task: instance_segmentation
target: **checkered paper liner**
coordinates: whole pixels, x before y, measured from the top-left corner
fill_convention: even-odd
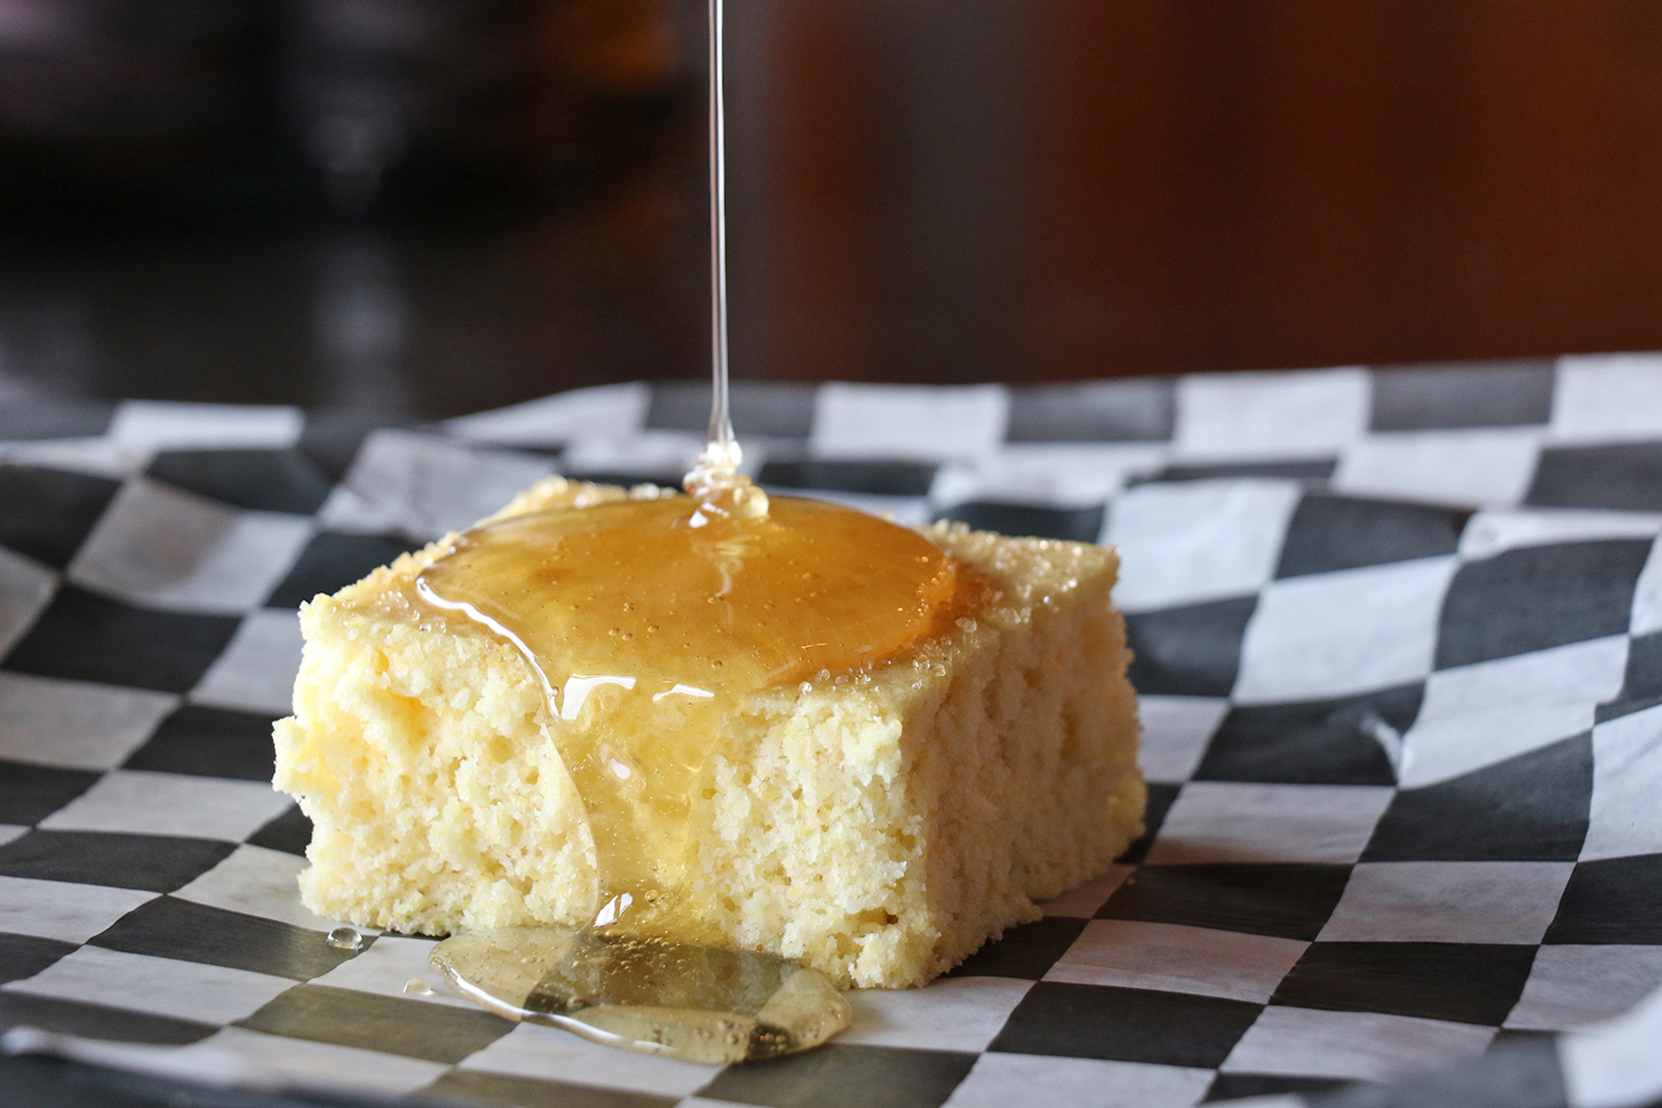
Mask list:
[[[426,971],[430,940],[382,934],[360,952],[336,949],[295,895],[308,825],[271,786],[270,721],[285,712],[300,645],[294,606],[498,505],[542,474],[674,482],[700,448],[707,393],[701,385],[609,385],[427,427],[375,427],[284,409],[130,402],[0,411],[0,1024],[11,1052],[45,1051],[199,1084],[511,1104],[698,1105],[1180,1105],[1255,1096],[1286,1104],[1500,1104],[1613,1108],[1662,1098],[1662,530],[1662,355],[1630,355],[1386,370],[1359,368],[1032,387],[736,386],[735,415],[759,480],[920,521],[944,515],[1000,530],[1116,543],[1144,722],[1150,832],[1111,870],[924,990],[853,994],[856,1023],[829,1047],[775,1063],[717,1068],[610,1052],[548,1028],[508,1024],[447,995],[406,992]]]

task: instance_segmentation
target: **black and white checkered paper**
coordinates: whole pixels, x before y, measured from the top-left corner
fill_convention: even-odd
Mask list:
[[[721,1069],[611,1052],[546,1028],[511,1025],[444,994],[420,995],[430,940],[379,934],[360,952],[333,948],[294,892],[309,828],[271,787],[270,721],[285,712],[300,645],[294,606],[498,505],[542,474],[675,482],[699,450],[708,394],[701,385],[611,385],[423,428],[369,427],[283,409],[144,403],[0,411],[0,1025],[12,1053],[44,1052],[203,1085],[527,1105],[1178,1106],[1256,1096],[1272,1104],[1624,1106],[1662,1099],[1662,355],[1624,355],[1462,366],[1328,370],[1032,387],[737,386],[734,412],[755,473],[769,488],[837,498],[911,523],[945,515],[999,530],[1116,543],[1143,714],[1151,832],[1111,871],[924,990],[854,994],[855,1025],[828,1047],[790,1060]]]

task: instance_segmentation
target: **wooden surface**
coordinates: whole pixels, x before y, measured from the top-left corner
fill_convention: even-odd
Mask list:
[[[1054,377],[1501,356],[1662,346],[1662,5],[1646,0],[1241,0],[964,0],[959,4],[821,0],[773,5],[773,25],[770,234],[792,244],[769,255],[757,318],[767,335],[766,373],[815,377],[836,361],[842,377]],[[983,242],[980,263],[999,268],[1002,296],[967,286],[951,236]],[[1004,32],[990,47],[953,26],[916,26],[919,8],[946,20],[992,21]],[[939,343],[923,356],[892,338],[918,328],[921,311]],[[933,240],[887,233],[922,219],[938,224]],[[1000,143],[998,159],[965,155],[973,144]],[[945,284],[962,295],[931,300],[917,291]],[[954,44],[962,54],[955,69],[933,53]],[[819,335],[844,334],[834,359]],[[878,96],[858,90],[874,70]]]

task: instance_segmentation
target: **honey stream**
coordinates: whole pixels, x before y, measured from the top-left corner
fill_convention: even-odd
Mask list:
[[[849,1023],[850,1007],[824,975],[772,955],[725,948],[712,905],[701,902],[690,812],[704,797],[712,753],[758,692],[819,676],[860,674],[908,652],[953,599],[957,570],[944,554],[916,533],[836,504],[769,497],[745,478],[728,410],[722,0],[710,0],[713,403],[708,447],[686,480],[687,495],[536,513],[487,524],[465,534],[416,579],[416,603],[464,618],[515,647],[531,663],[546,691],[551,733],[586,810],[599,875],[592,923],[584,928],[550,926],[466,932],[437,945],[431,961],[457,991],[507,1018],[554,1024],[611,1045],[701,1062],[727,1062],[774,1056],[818,1045]]]

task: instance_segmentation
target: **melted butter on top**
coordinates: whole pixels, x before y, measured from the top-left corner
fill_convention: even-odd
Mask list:
[[[468,532],[417,578],[415,594],[427,605],[461,614],[515,645],[534,664],[547,690],[556,741],[588,812],[601,876],[595,925],[628,924],[632,930],[690,941],[708,941],[704,911],[688,898],[689,810],[703,788],[701,776],[724,725],[760,690],[831,673],[863,670],[905,654],[953,599],[957,573],[948,557],[917,533],[842,506],[801,499],[767,499],[740,477],[689,497],[626,501],[512,517]]]

